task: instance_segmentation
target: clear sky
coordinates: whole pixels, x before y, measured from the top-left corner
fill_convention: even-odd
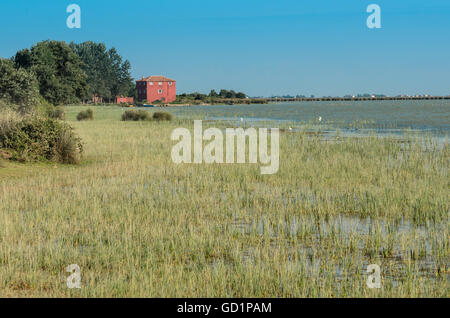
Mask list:
[[[264,96],[289,94],[340,95],[357,93],[418,94],[450,95],[450,0],[444,0],[197,0],[69,0],[1,0],[0,5],[0,57],[10,57],[18,50],[45,39],[81,42],[89,40],[104,42],[108,47],[115,46],[121,55],[130,60],[135,78],[151,75],[163,75],[176,79],[179,93],[223,88],[243,91],[252,96]],[[66,8],[71,2],[81,6],[82,29],[68,29]],[[370,29],[366,27],[367,6],[374,3],[381,7],[382,29]]]

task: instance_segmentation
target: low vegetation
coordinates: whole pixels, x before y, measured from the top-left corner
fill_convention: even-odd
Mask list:
[[[3,111],[0,115],[0,147],[3,158],[13,160],[26,162],[45,161],[52,161],[61,163],[74,164],[79,163],[83,149],[81,141],[76,135],[68,124],[62,122],[54,119],[33,115],[21,115],[12,111]]]
[[[78,112],[77,119],[78,121],[93,120],[94,118],[93,110],[90,107],[89,109],[82,111],[79,114]]]
[[[173,120],[173,115],[170,113],[157,111],[153,113],[153,116],[150,112],[143,110],[128,110],[123,113],[121,117],[122,121],[148,121],[153,119],[155,121],[169,121]]]
[[[173,119],[173,115],[171,113],[163,112],[155,112],[153,115],[153,119],[157,121],[171,121]]]
[[[122,115],[122,121],[146,121],[151,119],[150,113],[144,110],[126,110]]]
[[[17,173],[16,178],[2,178],[1,173],[11,168],[0,168],[0,238],[0,296],[71,297],[436,297],[448,297],[450,236],[448,224],[448,170],[450,154],[448,143],[440,144],[424,136],[417,139],[412,137],[324,138],[323,134],[309,134],[302,130],[280,134],[280,170],[276,175],[262,176],[258,165],[246,164],[174,164],[171,160],[171,134],[180,122],[159,123],[151,120],[142,125],[118,121],[123,111],[120,107],[103,107],[96,114],[95,126],[76,122],[76,115],[83,107],[67,107],[66,116],[84,141],[86,165],[53,169],[38,169]],[[82,289],[67,289],[65,267],[76,263],[81,267]],[[381,265],[382,289],[369,289],[366,284],[368,264]],[[213,122],[214,127],[223,128],[229,125]],[[192,122],[186,122],[186,128],[192,129]],[[205,130],[211,124],[204,122]]]
[[[47,111],[47,116],[50,118],[62,120],[65,120],[65,113],[64,108],[59,106],[60,107],[50,107]]]

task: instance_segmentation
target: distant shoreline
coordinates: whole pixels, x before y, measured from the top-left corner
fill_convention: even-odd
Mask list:
[[[235,100],[228,103],[224,102],[212,103],[184,103],[176,104],[154,105],[160,107],[172,107],[177,106],[181,107],[198,106],[231,105],[229,106],[238,105],[265,104],[269,103],[296,102],[312,102],[335,101],[399,101],[406,100],[404,101],[421,100],[450,100],[450,96],[429,96],[407,97],[403,97],[400,96],[396,97],[331,97],[309,98],[263,98],[240,100]]]
[[[387,97],[331,97],[309,98],[266,98],[265,100],[268,102],[280,102],[301,101],[372,101],[395,100],[450,100],[450,96],[415,96],[417,97],[401,96],[391,97],[385,96]]]

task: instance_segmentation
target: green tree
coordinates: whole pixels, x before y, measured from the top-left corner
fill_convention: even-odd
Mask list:
[[[221,98],[227,98],[228,91],[224,89],[221,89],[219,95]]]
[[[19,66],[24,68],[27,69],[31,68],[32,64],[32,58],[31,53],[29,49],[24,49],[17,52],[14,58],[14,62],[16,66]]]
[[[122,95],[135,96],[135,87],[134,82],[131,76],[131,63],[127,60],[123,61],[115,48],[107,50],[105,44],[89,41],[80,44],[72,43],[70,45],[74,52],[79,56],[83,63],[82,68],[87,75],[88,91],[88,96],[96,95],[100,96],[107,100],[111,100],[115,97]]]
[[[82,64],[79,58],[65,42],[57,41],[43,41],[32,47],[31,50],[23,50],[18,52],[14,58],[15,64],[18,69],[22,69],[29,70],[35,73],[39,86],[40,93],[46,100],[54,105],[66,104],[78,102],[86,96],[87,88],[86,75],[81,68]]]
[[[232,90],[228,91],[226,94],[226,98],[232,98],[230,99],[235,98],[236,98],[236,92]]]
[[[15,69],[13,61],[5,59],[0,59],[0,99],[2,99],[9,104],[19,105],[23,109],[39,104],[39,97],[38,84],[34,73],[25,69]]]
[[[70,43],[70,46],[82,61],[82,65],[81,67],[87,75],[87,81],[88,85],[87,90],[87,98],[96,95],[108,98],[111,96],[110,91],[107,86],[107,79],[108,75],[107,68],[108,61],[105,52],[107,47],[102,43],[95,43],[90,41],[79,44]]]

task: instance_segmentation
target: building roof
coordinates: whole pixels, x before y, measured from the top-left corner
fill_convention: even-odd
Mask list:
[[[162,76],[150,76],[148,77],[142,78],[141,81],[159,82],[174,82],[176,81],[169,78]]]

